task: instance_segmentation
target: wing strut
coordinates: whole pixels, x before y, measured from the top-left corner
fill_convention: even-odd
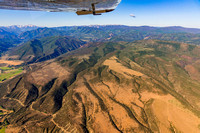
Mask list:
[[[101,15],[101,13],[96,13],[95,6],[95,4],[99,4],[97,3],[93,3],[91,4],[92,6],[93,15]]]

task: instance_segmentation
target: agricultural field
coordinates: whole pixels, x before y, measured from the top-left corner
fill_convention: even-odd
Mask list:
[[[15,76],[23,72],[23,68],[19,67],[21,68],[9,67],[0,67],[0,73],[1,71],[0,76],[0,82],[2,82]]]

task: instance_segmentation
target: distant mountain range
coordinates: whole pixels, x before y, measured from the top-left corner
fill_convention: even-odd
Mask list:
[[[170,41],[174,41],[187,43],[191,44],[200,45],[200,29],[179,27],[178,26],[170,27],[153,27],[145,26],[137,27],[133,26],[113,25],[109,25],[101,26],[97,25],[91,26],[75,26],[55,27],[51,28],[43,27],[39,27],[30,25],[28,26],[18,26],[0,27],[0,53],[4,52],[11,48],[21,45],[28,44],[27,42],[33,41],[35,39],[42,39],[48,37],[57,37],[55,36],[66,37],[64,36],[75,38],[73,39],[78,39],[85,42],[110,42],[108,41],[117,42],[123,41],[127,42],[131,42],[137,40],[145,40],[154,39]]]
[[[34,30],[40,27],[33,25],[14,25],[12,26],[0,26],[0,29],[3,29],[9,32],[12,32],[16,34],[19,34],[23,32],[31,30]]]

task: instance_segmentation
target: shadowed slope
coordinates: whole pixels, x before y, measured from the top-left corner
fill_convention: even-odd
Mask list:
[[[33,62],[38,62],[48,60],[56,57],[69,51],[75,50],[85,44],[84,42],[70,37],[63,37],[58,36],[54,37],[50,37],[39,39],[35,39],[26,43],[25,43],[20,46],[13,49],[9,52],[9,54],[11,57],[12,59],[12,56],[18,59],[23,60],[30,63]]]

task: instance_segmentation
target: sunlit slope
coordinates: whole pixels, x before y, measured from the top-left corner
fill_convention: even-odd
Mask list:
[[[91,45],[87,48],[82,48],[61,56],[55,60],[36,64],[29,66],[29,72],[10,81],[8,81],[1,85],[0,105],[7,110],[14,110],[14,112],[4,118],[10,123],[5,130],[8,132],[16,128],[20,131],[37,132],[97,132],[105,133],[112,132],[163,132],[167,133],[174,132],[196,133],[200,132],[200,70],[199,66],[200,60],[200,47],[181,43],[153,40],[147,40],[131,43],[100,43]]]

